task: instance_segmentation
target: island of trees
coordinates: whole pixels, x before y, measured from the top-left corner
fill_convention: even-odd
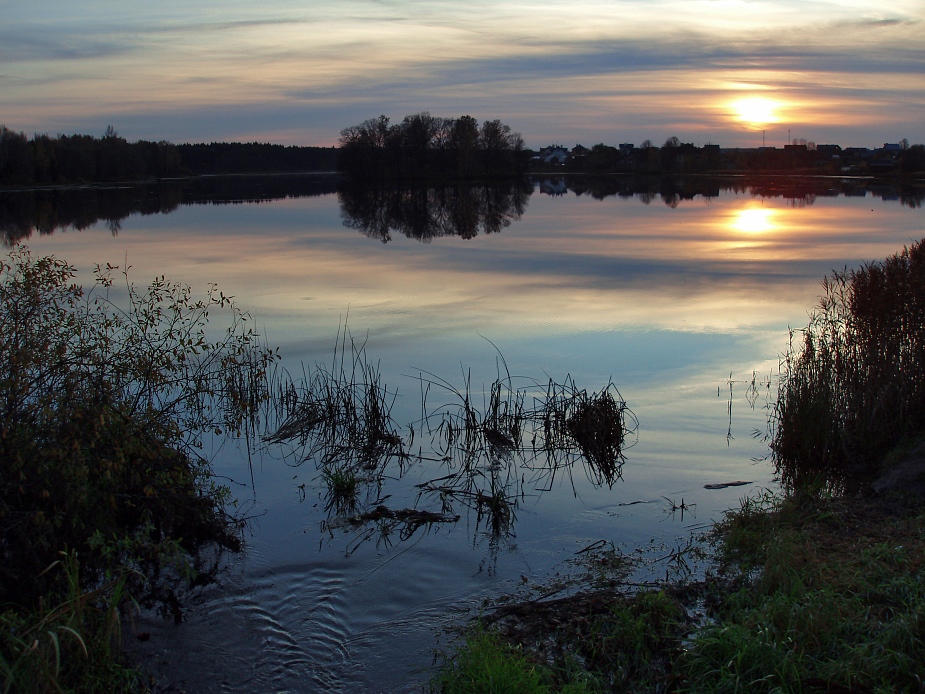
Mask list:
[[[476,178],[519,175],[525,173],[532,153],[525,149],[521,135],[499,120],[486,120],[480,126],[476,119],[468,115],[455,118],[436,117],[424,112],[405,117],[400,123],[390,124],[389,118],[383,115],[344,129],[339,142],[339,169],[353,179],[464,178]]]

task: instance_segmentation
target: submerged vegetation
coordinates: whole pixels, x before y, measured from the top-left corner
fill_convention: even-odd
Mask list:
[[[90,658],[96,645],[108,654],[120,613],[131,604],[156,605],[179,620],[183,591],[210,581],[218,562],[214,549],[239,549],[240,543],[228,489],[215,483],[208,461],[197,454],[203,434],[244,429],[267,397],[265,373],[276,354],[261,346],[244,313],[214,287],[197,299],[188,287],[159,278],[141,291],[116,266],[97,267],[94,285],[89,291],[74,283],[76,268],[52,257],[35,257],[20,247],[0,263],[0,466],[0,543],[4,560],[0,566],[0,601],[6,604],[0,658],[7,690],[73,688],[72,674],[82,670],[71,662],[76,657]],[[213,336],[207,323],[214,312],[227,319],[228,327]],[[105,670],[111,663],[93,662]]]
[[[461,387],[433,374],[420,373],[422,418],[401,431],[391,415],[396,393],[383,384],[377,365],[368,362],[364,344],[356,344],[345,325],[340,334],[331,366],[320,364],[297,385],[286,373],[275,376],[269,421],[278,422],[264,438],[265,443],[286,446],[285,460],[294,467],[313,462],[325,490],[326,528],[363,528],[348,548],[348,554],[366,539],[383,540],[382,531],[400,527],[399,537],[407,540],[416,530],[458,520],[457,505],[471,510],[476,516],[475,529],[485,529],[494,548],[499,540],[513,536],[518,504],[526,494],[539,494],[551,487],[558,473],[570,475],[580,460],[593,484],[611,486],[620,478],[625,449],[634,444],[637,421],[612,383],[592,394],[578,388],[570,377],[561,384],[551,380],[544,389],[528,378],[518,387],[499,352],[497,378],[476,392],[467,374]],[[400,476],[417,464],[437,465],[443,474],[414,485],[418,495],[413,509],[390,509],[382,504],[383,481],[388,475]],[[430,504],[431,508],[418,508],[418,503]]]

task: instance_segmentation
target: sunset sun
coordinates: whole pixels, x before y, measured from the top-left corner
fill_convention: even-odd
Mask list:
[[[762,126],[766,124],[778,122],[778,117],[776,112],[780,105],[777,101],[770,99],[759,97],[750,97],[752,98],[741,99],[732,103],[732,108],[737,119],[744,123],[757,126]]]

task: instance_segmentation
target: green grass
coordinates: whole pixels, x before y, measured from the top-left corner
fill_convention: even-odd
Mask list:
[[[355,510],[357,506],[357,497],[360,481],[355,472],[351,467],[344,465],[339,466],[334,464],[330,464],[322,469],[321,477],[327,489],[326,500],[326,509],[335,510],[341,513]]]
[[[515,691],[587,691],[610,692],[861,692],[922,691],[925,686],[925,511],[921,499],[856,499],[766,495],[744,500],[739,510],[730,511],[714,531],[715,565],[707,580],[695,585],[666,585],[664,589],[624,597],[612,591],[591,599],[562,601],[553,618],[535,619],[544,608],[535,604],[524,606],[533,611],[531,629],[514,629],[499,619],[488,634],[471,635],[454,662],[470,663],[474,646],[480,662],[512,661],[504,665],[535,673],[535,688]],[[449,691],[462,670],[453,665],[444,667],[432,684],[437,691]],[[709,616],[695,627],[685,614],[697,606],[706,607]]]
[[[732,586],[717,607],[718,624],[700,632],[685,661],[688,679],[707,691],[734,691],[737,685],[749,691],[922,691],[925,655],[925,515],[920,502],[802,497],[765,500],[763,510],[729,515],[720,528],[722,567],[732,577]]]
[[[458,653],[455,659],[448,662],[439,676],[433,681],[433,686],[446,694],[544,694],[551,691],[545,682],[546,676],[545,669],[525,656],[517,647],[505,643],[490,632],[476,629],[466,637],[465,645]]]

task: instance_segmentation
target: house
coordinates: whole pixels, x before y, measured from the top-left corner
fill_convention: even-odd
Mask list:
[[[548,164],[563,165],[569,154],[565,148],[557,145],[554,145],[541,150],[541,156],[544,162]]]

